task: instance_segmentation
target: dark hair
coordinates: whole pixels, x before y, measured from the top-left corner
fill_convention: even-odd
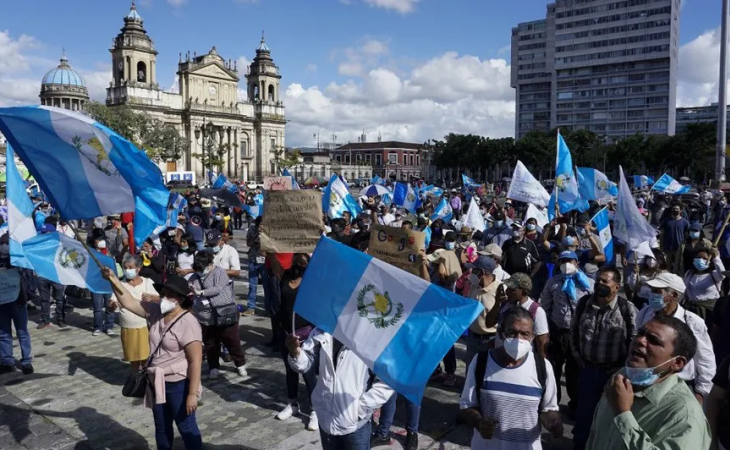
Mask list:
[[[674,342],[674,351],[672,356],[683,356],[688,363],[695,355],[697,348],[697,339],[692,331],[686,323],[674,317],[662,315],[655,315],[651,321],[670,327],[675,331],[676,336]]]
[[[58,223],[58,218],[55,216],[49,216],[44,219],[44,224],[50,224],[56,227]]]
[[[404,220],[401,226],[403,227],[407,225],[408,226],[409,226],[411,230],[413,227],[413,223],[409,220]]]
[[[698,257],[699,253],[705,253],[709,255],[712,255],[712,251],[706,247],[702,247],[697,249],[696,249],[693,254],[693,257]]]
[[[181,236],[180,240],[188,243],[188,249],[186,250],[180,250],[182,251],[189,254],[194,254],[196,250],[196,244],[193,235],[189,233],[185,233]]]
[[[178,294],[174,294],[179,296],[180,300],[179,301],[179,305],[184,309],[189,309],[193,306],[194,300],[193,296],[192,295],[182,296]]]
[[[655,247],[652,251],[654,259],[656,259],[657,263],[657,265],[656,269],[659,270],[667,270],[666,254],[660,249]]]
[[[208,250],[197,252],[194,257],[193,268],[196,272],[204,271],[203,270],[213,263],[215,256],[212,251]]]
[[[515,305],[506,310],[502,315],[500,323],[500,330],[502,334],[512,326],[516,322],[522,320],[528,320],[532,323],[535,321],[529,311],[525,309],[518,305]]]
[[[603,273],[611,273],[615,282],[620,285],[621,283],[622,278],[621,273],[615,266],[606,266],[608,267],[603,267],[598,270],[596,279],[597,278]]]

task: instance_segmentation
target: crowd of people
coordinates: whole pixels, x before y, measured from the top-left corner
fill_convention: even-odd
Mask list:
[[[428,382],[462,390],[458,422],[473,429],[473,449],[540,449],[543,429],[555,438],[564,436],[563,419],[572,421],[574,449],[663,448],[730,448],[730,429],[721,426],[728,413],[728,383],[730,376],[730,314],[726,266],[730,261],[724,233],[712,242],[709,229],[720,230],[729,211],[725,197],[706,191],[686,198],[636,191],[636,206],[659,233],[644,249],[630,251],[614,238],[615,257],[608,259],[591,217],[604,206],[592,202],[586,213],[571,212],[541,225],[538,217],[525,217],[526,205],[495,195],[478,199],[478,193],[453,189],[445,191],[453,216],[438,219],[435,209],[441,199],[425,195],[419,208],[409,211],[374,196],[357,198],[363,212],[325,219],[327,237],[367,253],[373,224],[426,232],[431,239],[420,254],[421,278],[482,304],[484,309],[461,339],[466,351],[449,350]],[[398,404],[406,406],[406,449],[417,449],[421,403],[398,397],[357,355],[332,336],[294,313],[297,292],[308,267],[310,254],[264,253],[260,243],[261,216],[253,217],[236,208],[217,204],[194,191],[186,193],[187,207],[179,212],[176,225],[140,243],[132,242],[130,215],[112,216],[87,223],[86,245],[115,259],[118,270],[103,269],[114,294],[92,294],[94,334],[114,335],[118,321],[123,353],[133,372],[145,367],[151,377],[144,403],[152,409],[158,449],[172,448],[174,421],[187,449],[201,449],[203,438],[195,419],[202,378],[217,379],[222,361],[233,364],[243,381],[249,377],[239,327],[239,315],[267,314],[270,318],[272,334],[267,346],[281,359],[286,375],[286,405],[275,418],[286,421],[303,409],[297,400],[300,374],[312,407],[306,428],[320,433],[322,449],[362,449],[391,444],[391,429]],[[27,310],[40,304],[38,328],[65,327],[66,297],[85,296],[84,291],[40,278],[24,270],[22,291],[16,302],[0,304],[0,375],[15,370],[33,373]],[[75,235],[41,200],[34,221],[39,232],[58,231]],[[476,231],[465,218],[473,196],[485,229]],[[0,238],[0,265],[10,267],[7,233]],[[12,323],[23,355],[17,363],[12,355]],[[246,252],[235,247],[234,230],[245,231]],[[264,285],[263,311],[256,312],[258,284]],[[236,297],[234,283],[248,284],[245,298]],[[457,356],[462,358],[467,370],[457,377]],[[241,255],[246,254],[248,278],[242,277]],[[566,393],[568,406],[561,415],[559,404]],[[253,205],[253,192],[243,195],[244,202]],[[613,220],[616,208],[609,202],[609,217]]]

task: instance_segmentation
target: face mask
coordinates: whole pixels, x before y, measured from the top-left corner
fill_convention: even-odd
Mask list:
[[[709,262],[701,258],[695,258],[693,262],[694,265],[697,270],[702,271],[707,270],[709,267]]]
[[[527,223],[529,224],[526,224],[526,228],[528,231],[532,231],[536,230],[536,225],[531,223]]]
[[[185,245],[187,246],[181,246],[181,250],[183,251],[187,251],[189,248],[189,246]]]
[[[216,247],[212,247],[211,249],[213,253],[219,253],[221,249],[220,246],[214,246]]]
[[[646,258],[645,263],[646,267],[651,268],[651,269],[656,268],[658,264],[656,259],[652,258]]]
[[[518,239],[521,237],[521,232],[516,230],[512,233],[513,238]]]
[[[577,268],[575,264],[571,263],[564,263],[560,265],[561,274],[562,273],[566,275],[572,275],[576,273],[577,273]]]
[[[161,300],[160,305],[161,312],[164,316],[165,315],[176,308],[177,304],[177,303],[165,297],[164,296]]]
[[[445,244],[445,248],[448,250],[454,250],[455,246],[455,242],[446,242]]]
[[[597,283],[595,286],[595,292],[597,297],[600,298],[608,298],[611,294],[611,288],[608,286],[601,283]]]
[[[498,220],[495,222],[495,226],[500,227],[504,225],[504,221],[502,220]]]
[[[521,359],[525,356],[531,351],[532,347],[531,342],[517,338],[506,338],[503,343],[506,352],[513,360],[517,361]]]
[[[137,274],[137,273],[136,269],[125,269],[124,272],[125,278],[129,280],[136,278]]]
[[[691,231],[689,234],[691,239],[698,239],[700,236],[700,232],[698,231]]]
[[[98,248],[101,249],[105,249],[107,246],[105,241],[100,241],[97,245]]]
[[[652,368],[637,368],[625,367],[625,373],[631,382],[632,385],[643,386],[651,386],[659,379],[661,375],[654,372],[657,368],[677,358],[676,356]]]
[[[676,216],[680,215],[680,210],[672,210],[672,213]]]
[[[472,286],[474,286],[478,285],[480,281],[479,277],[472,273],[468,275],[467,279]]]
[[[215,218],[216,220],[220,220],[224,217],[221,215],[215,215]]]
[[[652,310],[657,311],[662,310],[665,306],[664,295],[660,293],[651,293],[649,296],[649,306]]]

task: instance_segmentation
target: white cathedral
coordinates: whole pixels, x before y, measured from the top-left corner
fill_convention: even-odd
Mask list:
[[[263,177],[277,172],[274,150],[283,150],[285,143],[285,110],[280,97],[280,74],[263,37],[252,64],[246,70],[247,91],[245,99],[239,100],[239,76],[235,62],[227,61],[219,55],[214,47],[205,55],[180,55],[177,73],[179,86],[177,93],[162,91],[157,82],[156,52],[153,42],[143,27],[143,21],[133,2],[130,11],[124,19],[124,26],[113,41],[112,48],[113,78],[107,91],[106,105],[110,106],[127,105],[135,110],[144,112],[161,121],[173,125],[190,145],[185,151],[181,160],[166,162],[163,171],[195,171],[200,177],[206,169],[193,154],[207,154],[221,147],[225,149],[223,172],[229,177],[246,181],[260,181]]]

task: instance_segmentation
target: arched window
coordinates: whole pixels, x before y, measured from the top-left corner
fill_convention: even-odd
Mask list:
[[[268,101],[273,102],[275,102],[275,89],[273,85],[269,85],[268,88]]]
[[[252,100],[258,100],[259,98],[259,89],[257,85],[255,85],[253,86],[252,95]]]
[[[147,68],[145,63],[141,61],[137,63],[137,81],[142,83],[146,83],[147,77]]]

